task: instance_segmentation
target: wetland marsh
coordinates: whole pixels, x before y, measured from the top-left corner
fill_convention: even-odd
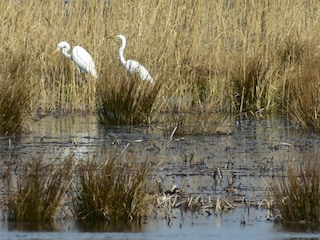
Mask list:
[[[266,236],[258,239],[290,239],[291,235],[295,239],[306,239],[317,236],[316,230],[293,233],[295,229],[282,229],[280,224],[275,223],[275,214],[267,203],[272,203],[273,197],[269,188],[273,178],[283,175],[287,161],[293,161],[297,164],[302,164],[306,158],[318,157],[320,144],[317,134],[302,132],[285,117],[277,115],[258,120],[254,119],[236,119],[234,133],[227,135],[196,135],[174,136],[172,140],[165,136],[159,127],[118,127],[100,128],[95,115],[70,115],[57,117],[49,116],[41,119],[30,126],[31,131],[14,140],[7,146],[8,138],[2,138],[1,156],[5,159],[14,160],[17,165],[40,152],[45,153],[44,158],[50,161],[72,153],[78,159],[85,158],[116,148],[138,154],[141,161],[153,161],[155,170],[151,179],[159,182],[165,191],[171,190],[174,185],[182,192],[171,209],[162,211],[160,204],[151,218],[145,218],[141,224],[131,223],[123,225],[78,223],[70,219],[50,225],[31,225],[27,223],[15,223],[6,221],[3,217],[0,234],[5,239],[41,239],[46,235],[46,239],[88,239],[92,237],[99,239],[111,238],[116,239],[159,239],[181,238],[194,239],[195,235],[206,238],[213,237],[219,239],[239,239],[240,235],[248,239],[256,239],[257,234]],[[195,199],[201,197],[202,205],[196,209],[184,208],[177,203],[187,199],[191,202],[191,197]],[[218,199],[227,200],[231,207],[218,211],[215,206]],[[222,176],[213,177],[218,166]]]
[[[276,179],[287,179],[289,166],[300,166],[299,179],[317,179],[317,172],[303,171],[310,160],[318,164],[319,150],[318,132],[319,128],[320,76],[318,1],[195,1],[191,0],[181,1],[97,1],[20,1],[11,0],[1,3],[0,54],[2,61],[0,68],[0,140],[1,202],[0,239],[159,239],[180,238],[257,239],[298,239],[317,238],[319,218],[307,220],[308,214],[294,219],[300,223],[294,227],[278,224],[278,213],[271,189]],[[79,45],[88,50],[96,65],[98,77],[94,79],[87,75],[80,75],[72,62],[62,56],[50,54],[60,41],[67,41],[73,46]],[[137,60],[150,71],[155,84],[151,86],[126,73],[121,65],[118,54],[119,42],[111,40],[120,33],[127,37],[126,58]],[[297,198],[310,196],[315,205],[301,204],[304,211],[319,205],[319,180]],[[89,225],[68,216],[87,217],[93,212],[110,224]],[[112,226],[111,210],[121,210],[123,205],[126,211],[119,211],[129,223]],[[50,201],[33,201],[45,196],[44,191],[57,190]],[[94,209],[84,213],[81,205],[87,196]],[[104,196],[97,196],[110,180],[117,179]],[[141,182],[135,182],[140,171],[140,164],[147,167]],[[121,207],[100,206],[98,202],[120,203]],[[45,215],[47,210],[52,214],[56,208],[60,208],[59,220],[53,215]],[[42,224],[42,217],[56,220],[49,224]],[[90,193],[83,191],[87,184],[96,189]],[[280,196],[280,202],[287,201],[287,196]],[[57,188],[53,180],[62,180]],[[75,209],[65,207],[70,201]],[[140,190],[138,195],[131,187],[136,187]],[[29,224],[33,216],[37,224]],[[111,194],[115,201],[106,201]],[[39,182],[44,175],[49,178]],[[320,215],[319,208],[313,215]],[[57,163],[57,169],[51,167]]]

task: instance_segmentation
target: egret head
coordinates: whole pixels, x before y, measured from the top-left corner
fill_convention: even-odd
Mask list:
[[[57,44],[56,50],[59,51],[59,50],[64,48],[69,49],[70,49],[70,47],[69,43],[68,43],[64,41],[60,42]]]
[[[118,40],[125,41],[126,39],[124,35],[117,35],[114,37]]]
[[[51,53],[54,54],[55,54],[62,49],[66,49],[67,53],[70,49],[70,46],[67,42],[63,41],[58,43],[56,49]]]

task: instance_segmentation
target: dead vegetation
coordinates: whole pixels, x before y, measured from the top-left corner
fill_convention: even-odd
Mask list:
[[[152,219],[165,219],[170,226],[174,217],[173,209],[178,209],[185,212],[203,212],[208,215],[220,216],[224,213],[235,209],[239,207],[272,209],[267,200],[255,201],[249,201],[244,197],[239,198],[240,189],[231,183],[223,189],[227,195],[213,198],[199,194],[191,194],[175,185],[171,188],[166,190],[156,177],[157,166],[151,161],[142,161],[138,158],[139,154],[124,150],[120,153],[116,149],[106,154],[104,159],[92,158],[78,160],[71,155],[60,161],[47,163],[41,155],[29,161],[17,162],[9,161],[4,163],[2,167],[2,178],[6,195],[1,197],[2,211],[7,214],[5,218],[10,222],[27,222],[31,224],[60,222],[70,218],[82,223],[104,223],[108,224],[137,223]],[[219,168],[215,168],[213,181],[222,181],[223,173]]]
[[[306,226],[314,224],[317,230],[320,220],[319,216],[320,210],[320,185],[319,164],[317,160],[310,160],[299,166],[296,164],[288,163],[286,174],[280,177],[274,179],[273,183],[272,192],[275,198],[276,211],[279,211],[281,218],[285,225],[296,224],[301,224]]]
[[[172,121],[188,112],[211,114],[218,115],[222,112],[233,115],[241,112],[272,111],[287,111],[305,128],[317,129],[319,125],[317,105],[319,78],[318,58],[319,38],[317,33],[319,22],[316,17],[319,9],[318,3],[314,1],[303,3],[288,1],[261,2],[187,1],[183,3],[162,1],[154,2],[144,0],[132,4],[125,1],[108,2],[101,1],[71,2],[67,4],[62,1],[31,1],[27,2],[11,1],[0,3],[1,17],[0,37],[3,41],[0,50],[2,61],[0,81],[1,89],[10,92],[1,95],[3,99],[0,103],[1,116],[7,116],[1,121],[2,125],[12,124],[18,130],[23,127],[24,118],[28,119],[23,113],[27,112],[32,116],[40,112],[97,112],[102,123],[129,124],[162,121],[157,113],[172,113]],[[89,76],[80,76],[73,63],[61,55],[50,56],[58,41],[67,40],[72,46],[80,45],[86,48],[93,57],[100,77],[96,81]],[[128,40],[126,58],[138,60],[147,68],[158,84],[154,91],[145,91],[144,85],[140,88],[135,77],[127,74],[120,63],[118,55],[119,43],[108,38],[117,34],[125,34]],[[19,108],[5,101],[21,103],[18,98],[25,99]],[[21,86],[13,89],[8,88],[7,81]],[[15,132],[9,125],[5,131]],[[15,110],[6,112],[6,105]],[[201,123],[206,126],[206,120]]]
[[[1,42],[0,55],[2,59],[0,70],[0,133],[9,135],[20,134],[26,123],[39,113],[66,112],[96,112],[101,124],[128,125],[162,123],[164,134],[172,139],[174,135],[226,133],[232,133],[232,122],[229,117],[241,113],[258,113],[270,111],[286,111],[304,128],[319,130],[320,75],[318,1],[299,2],[293,1],[197,1],[187,0],[182,3],[178,1],[112,1],[107,4],[102,1],[71,1],[67,4],[62,1],[4,1],[0,3],[1,17],[0,36]],[[78,219],[100,219],[109,221],[138,219],[145,214],[143,204],[150,200],[145,183],[150,170],[149,165],[133,166],[119,164],[117,157],[113,156],[102,164],[92,161],[82,162],[76,167],[71,158],[56,166],[44,163],[40,159],[24,164],[18,173],[16,185],[9,185],[8,200],[9,217],[13,221],[40,221],[53,219],[62,203],[61,198],[72,199],[72,212]],[[304,169],[288,168],[288,177],[281,179],[274,189],[278,207],[285,221],[319,222],[318,165],[310,165]],[[69,41],[73,47],[78,44],[88,49],[96,64],[100,78],[95,80],[86,75],[79,75],[73,63],[61,55],[49,55],[61,40]],[[127,59],[137,59],[149,70],[155,80],[155,85],[151,86],[126,73],[120,63],[118,55],[119,44],[108,38],[116,34],[125,34],[128,38]],[[158,205],[167,209],[178,207],[192,210],[208,206],[216,211],[220,209],[232,209],[233,204],[226,199],[218,199],[214,205],[200,197],[189,197],[178,199],[179,195],[164,194],[157,197]],[[71,185],[75,194],[68,198],[65,192]],[[77,181],[72,183],[71,172],[75,174]]]
[[[90,160],[81,162],[78,167],[79,175],[79,180],[75,185],[75,189],[73,189],[73,195],[71,203],[71,209],[77,219],[88,221],[104,221],[108,223],[112,223],[133,221],[138,222],[143,216],[150,217],[153,196],[150,194],[152,185],[148,180],[153,170],[149,162],[142,163],[138,163],[138,159],[133,157],[126,158],[113,154],[103,161]]]
[[[43,158],[40,156],[28,163],[24,163],[17,169],[12,169],[12,165],[8,164],[7,173],[7,198],[8,220],[14,222],[29,222],[33,223],[47,221],[51,221],[60,218],[59,210],[61,210],[61,203],[67,191],[70,187],[74,165],[74,160],[71,156],[60,163],[44,163]]]
[[[5,200],[1,200],[8,214],[7,219],[11,222],[26,222],[33,223],[59,221],[65,219],[72,219],[89,222],[93,221],[113,224],[121,222],[139,222],[144,217],[150,217],[154,198],[151,192],[152,182],[149,181],[150,175],[154,170],[148,161],[144,163],[139,162],[135,155],[127,155],[113,152],[105,156],[105,160],[91,159],[79,161],[71,155],[61,161],[46,163],[44,157],[40,156],[34,159],[17,164],[10,161],[5,163],[3,176],[5,184],[6,194]]]

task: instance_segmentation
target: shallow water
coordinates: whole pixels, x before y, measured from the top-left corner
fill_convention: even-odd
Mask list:
[[[172,140],[164,134],[160,127],[110,127],[104,130],[98,126],[95,116],[90,115],[74,116],[51,116],[40,119],[29,126],[30,132],[24,134],[18,139],[4,137],[0,139],[0,155],[3,161],[11,160],[17,163],[40,155],[49,161],[62,159],[71,154],[80,159],[88,158],[92,155],[97,155],[109,148],[118,148],[124,151],[130,151],[141,152],[145,159],[151,159],[159,165],[156,178],[169,190],[175,185],[185,192],[195,197],[200,196],[207,201],[227,197],[232,199],[240,205],[235,209],[215,215],[212,209],[207,210],[203,209],[196,212],[185,212],[174,208],[173,217],[170,223],[164,218],[159,217],[154,220],[149,220],[140,226],[85,226],[72,222],[67,222],[53,226],[40,226],[32,227],[27,224],[11,224],[4,220],[0,224],[0,239],[193,239],[197,238],[236,239],[317,239],[320,235],[309,230],[302,231],[297,229],[285,230],[274,224],[272,214],[265,208],[263,203],[264,199],[270,200],[270,194],[267,188],[273,176],[280,176],[287,161],[297,161],[303,163],[303,159],[317,157],[320,145],[317,134],[299,131],[290,121],[280,116],[269,116],[262,120],[235,119],[235,131],[232,135],[196,136],[175,136]],[[242,204],[243,200],[262,205],[260,208],[247,208]],[[221,169],[222,177],[217,179],[212,178],[217,167]],[[227,189],[231,186],[235,186],[237,191],[229,193]],[[245,219],[245,224],[241,224],[241,219]]]

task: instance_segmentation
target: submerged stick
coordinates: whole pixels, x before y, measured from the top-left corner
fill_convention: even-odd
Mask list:
[[[121,152],[120,155],[122,155],[126,150],[130,144],[131,143],[127,143],[127,144]]]
[[[178,126],[175,126],[175,127],[172,132],[170,136],[170,141],[172,141],[172,139],[175,133],[178,128]]]

